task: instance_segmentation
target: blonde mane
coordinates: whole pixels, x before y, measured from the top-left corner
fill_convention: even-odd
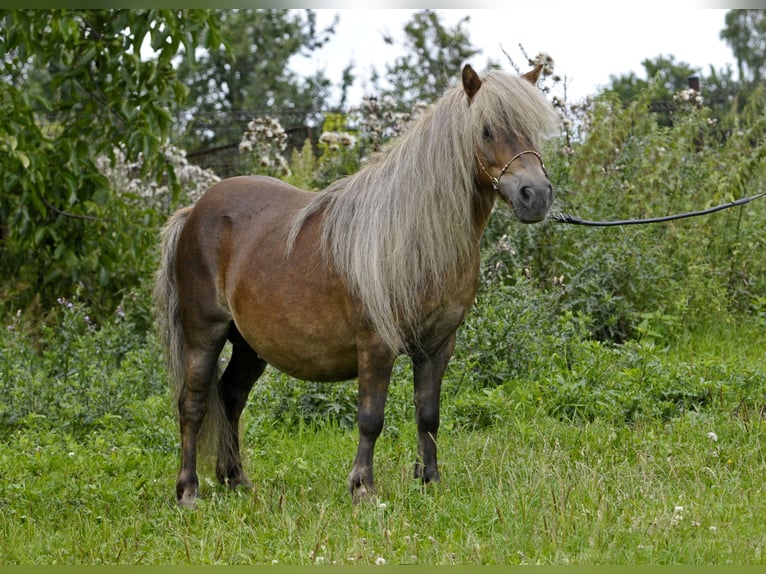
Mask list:
[[[381,338],[394,350],[403,351],[421,320],[422,295],[426,289],[431,296],[441,298],[440,288],[469,262],[478,248],[473,212],[476,177],[475,155],[485,125],[494,133],[521,136],[537,149],[541,138],[553,131],[558,120],[556,113],[540,91],[524,78],[495,70],[487,73],[470,106],[462,86],[451,88],[384,152],[371,160],[355,174],[338,181],[319,193],[295,218],[288,243],[290,251],[305,220],[313,214],[323,212],[322,246],[325,258],[333,264],[351,292],[363,306],[367,317]]]

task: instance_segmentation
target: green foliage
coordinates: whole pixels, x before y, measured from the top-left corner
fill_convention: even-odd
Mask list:
[[[641,62],[647,79],[638,78],[633,71],[626,75],[618,76],[610,76],[610,85],[607,91],[616,93],[622,102],[632,102],[642,91],[651,90],[652,96],[655,100],[667,103],[672,102],[673,95],[687,88],[689,76],[700,76],[700,71],[694,68],[685,62],[677,62],[672,54],[668,56],[658,56],[652,59],[647,58]]]
[[[300,149],[296,148],[292,150],[289,164],[292,172],[283,179],[289,183],[300,188],[309,190],[316,189],[316,178],[317,160],[314,154],[313,145],[311,139],[307,137]]]
[[[740,83],[759,84],[766,75],[766,16],[762,10],[729,10],[726,15],[725,26],[719,37],[729,44],[737,61]]]
[[[60,296],[56,307],[41,325],[33,314],[18,313],[0,332],[0,427],[6,430],[35,428],[42,426],[58,429],[76,436],[110,425],[116,420],[132,420],[133,405],[152,396],[163,396],[166,387],[159,349],[152,337],[146,337],[143,321],[146,311],[138,293],[130,293],[118,307],[114,315],[100,325],[79,297],[71,299]]]
[[[317,171],[314,175],[314,188],[322,189],[337,180],[358,171],[361,161],[361,155],[366,146],[364,138],[358,137],[358,130],[349,126],[349,119],[346,114],[326,114],[322,127],[322,132],[316,144],[317,159],[316,163]]]
[[[13,10],[0,12],[0,76],[0,114],[7,119],[0,128],[0,169],[5,175],[0,186],[0,233],[2,237],[2,274],[15,280],[3,288],[23,306],[36,293],[49,305],[61,291],[71,291],[76,283],[84,284],[84,295],[108,308],[115,303],[114,296],[122,288],[135,285],[138,275],[145,276],[146,269],[129,267],[139,259],[146,257],[146,231],[156,229],[156,216],[127,197],[115,193],[97,165],[98,157],[115,160],[115,148],[120,144],[130,163],[142,158],[142,173],[167,182],[177,193],[176,176],[163,157],[162,148],[171,131],[173,104],[185,96],[185,90],[172,71],[171,60],[183,49],[191,58],[197,46],[216,47],[219,43],[214,18],[206,11],[140,10]],[[139,53],[146,40],[155,51],[154,59],[142,60]]]
[[[704,217],[657,225],[595,229],[548,223],[533,228],[515,225],[504,209],[495,212],[485,238],[485,251],[493,263],[509,269],[528,269],[528,274],[542,289],[559,289],[558,308],[588,317],[591,334],[599,340],[621,342],[638,335],[637,328],[647,312],[674,317],[675,323],[694,326],[704,315],[743,311],[764,291],[764,260],[756,255],[762,248],[766,205],[762,201]],[[584,126],[582,140],[571,140],[571,147],[546,151],[546,160],[558,189],[554,210],[577,215],[585,219],[624,219],[650,217],[698,210],[756,193],[766,185],[766,140],[763,135],[766,118],[758,112],[763,100],[752,99],[747,108],[715,120],[707,107],[680,101],[671,126],[663,126],[648,109],[652,94],[648,90],[626,107],[609,93],[596,99],[576,121]]]
[[[216,136],[225,130],[231,119],[226,113],[258,114],[270,109],[294,111],[306,121],[313,118],[312,114],[324,109],[329,96],[330,83],[321,70],[309,77],[299,78],[289,65],[289,60],[296,56],[307,56],[330,40],[334,32],[335,23],[323,30],[317,30],[315,12],[311,10],[257,9],[213,10],[220,24],[220,35],[226,46],[214,46],[197,60],[182,62],[178,68],[178,75],[188,88],[188,97],[182,107],[190,118],[182,144],[187,150],[216,144]]]
[[[454,79],[459,77],[464,64],[472,60],[480,51],[471,44],[469,36],[463,26],[470,20],[467,15],[452,28],[446,28],[440,20],[438,13],[431,10],[423,10],[414,14],[404,27],[404,35],[403,46],[405,53],[394,61],[393,65],[386,65],[386,79],[393,87],[383,93],[397,99],[399,108],[409,110],[420,101],[430,102],[438,98]],[[386,41],[392,44],[394,40],[387,36]]]

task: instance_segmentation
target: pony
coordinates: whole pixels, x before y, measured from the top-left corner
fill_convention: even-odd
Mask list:
[[[175,486],[178,505],[193,506],[200,493],[196,457],[206,443],[215,452],[215,477],[230,488],[250,485],[240,457],[239,421],[252,387],[268,365],[298,379],[327,382],[358,378],[358,449],[346,484],[355,502],[374,492],[373,451],[384,424],[384,408],[394,361],[402,354],[412,359],[418,447],[414,476],[426,483],[439,481],[437,454],[441,381],[455,347],[456,335],[477,294],[480,259],[480,239],[498,197],[509,206],[518,221],[531,224],[544,220],[554,197],[540,151],[541,142],[557,127],[558,115],[536,86],[541,65],[521,76],[491,69],[482,77],[469,65],[464,66],[460,82],[447,91],[384,151],[369,159],[359,171],[318,192],[301,190],[277,179],[263,176],[236,176],[212,185],[193,206],[182,207],[170,217],[161,234],[161,254],[153,294],[168,373],[174,389],[181,440],[181,463]],[[231,359],[219,377],[219,355],[227,341],[231,343]]]

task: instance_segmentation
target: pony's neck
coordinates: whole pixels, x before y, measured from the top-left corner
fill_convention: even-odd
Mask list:
[[[492,188],[488,186],[484,187],[478,185],[474,192],[473,212],[474,228],[476,235],[476,241],[479,242],[486,228],[490,217],[496,202],[496,194]]]

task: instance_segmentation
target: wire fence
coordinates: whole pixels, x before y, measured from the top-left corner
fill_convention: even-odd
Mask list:
[[[239,145],[250,121],[257,118],[271,117],[279,121],[288,136],[288,150],[302,147],[307,138],[314,142],[319,136],[325,112],[289,110],[275,110],[240,111],[198,114],[191,118],[179,118],[179,124],[184,134],[181,140],[190,143],[182,144],[188,147],[186,157],[190,162],[212,171],[222,178],[243,174],[251,161],[239,152]]]

